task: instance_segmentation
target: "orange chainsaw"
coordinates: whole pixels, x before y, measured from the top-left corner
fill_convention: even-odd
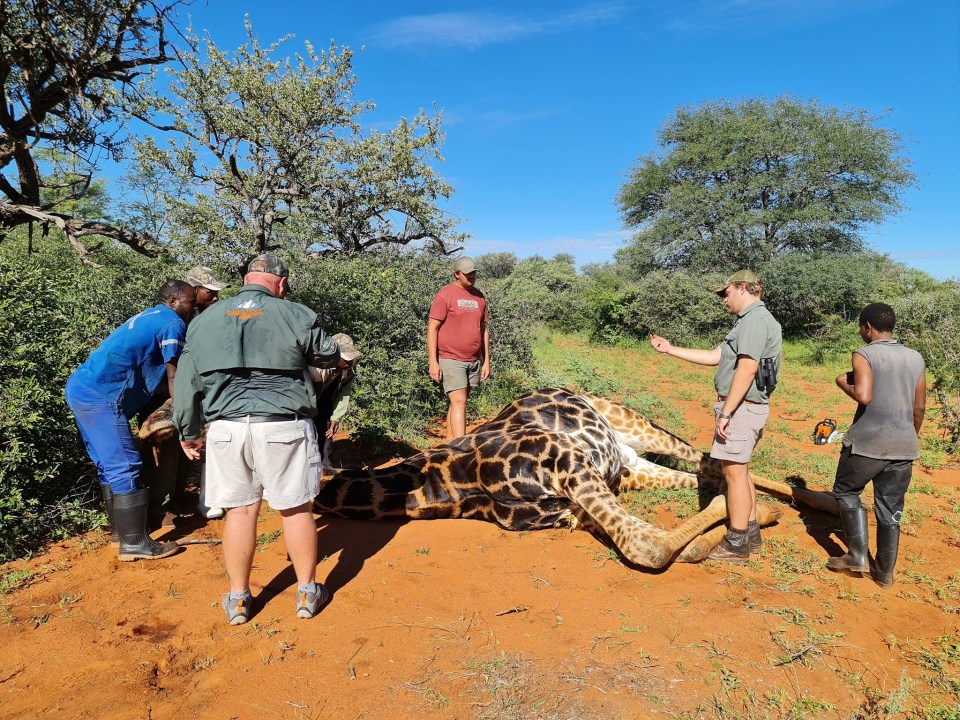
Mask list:
[[[813,440],[816,445],[822,445],[831,443],[838,438],[838,434],[836,430],[836,423],[833,419],[827,418],[816,424],[813,434]]]

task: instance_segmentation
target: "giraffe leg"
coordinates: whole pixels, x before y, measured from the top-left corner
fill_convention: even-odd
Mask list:
[[[687,545],[676,559],[675,562],[701,562],[723,538],[727,529],[725,525],[720,525],[706,532]],[[782,506],[774,503],[759,502],[757,506],[757,520],[760,526],[767,526],[778,520],[782,514]]]
[[[703,532],[726,517],[726,506],[722,497],[716,498],[702,511],[669,531],[662,530],[626,512],[619,504],[613,494],[596,471],[591,471],[588,478],[569,476],[559,482],[565,494],[585,511],[612,541],[627,560],[637,565],[650,568],[660,568],[668,564],[678,552]]]
[[[834,515],[839,515],[839,510],[834,496],[829,492],[812,490],[791,485],[787,483],[768,479],[751,471],[750,475],[757,489],[769,495],[782,499],[800,503],[810,508]],[[705,454],[700,466],[700,473],[708,477],[722,479],[722,464],[717,460]],[[724,486],[721,482],[721,492]]]
[[[757,489],[775,497],[800,503],[810,508],[834,515],[839,515],[839,509],[835,498],[831,492],[810,490],[810,489],[793,486],[783,482],[775,481],[758,476],[751,472],[751,477]]]
[[[720,486],[716,478],[709,476],[702,477],[695,474],[668,468],[648,461],[639,457],[636,464],[623,468],[624,474],[620,481],[620,490],[667,489],[707,489],[718,491]]]
[[[613,429],[619,441],[640,453],[648,452],[662,454],[696,463],[700,462],[704,454],[684,441],[652,423],[642,415],[620,403],[615,402],[603,397],[584,393],[580,395],[599,413],[606,419]]]
[[[584,398],[608,421],[615,432],[619,441],[638,452],[654,452],[697,464],[699,476],[722,479],[722,464],[708,454],[698,450],[681,439],[653,424],[640,414],[621,404],[599,396],[583,394]],[[840,515],[835,500],[831,493],[794,487],[782,482],[771,481],[751,473],[755,486],[772,496],[801,503],[811,508],[835,515]],[[664,476],[642,474],[635,480],[628,480],[625,489],[638,489],[646,487],[689,487],[674,475],[672,484],[661,485]]]

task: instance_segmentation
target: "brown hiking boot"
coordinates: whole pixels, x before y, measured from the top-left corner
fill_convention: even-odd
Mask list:
[[[747,563],[750,557],[749,536],[748,530],[740,530],[728,528],[727,534],[707,557],[708,560],[713,560],[726,562]]]

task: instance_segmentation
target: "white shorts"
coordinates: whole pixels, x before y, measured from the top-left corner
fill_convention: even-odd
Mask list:
[[[275,511],[294,508],[313,500],[319,491],[320,455],[315,427],[310,419],[269,422],[252,422],[241,420],[215,420],[209,426],[206,437],[206,503],[211,507],[231,508],[250,505],[264,498]]]

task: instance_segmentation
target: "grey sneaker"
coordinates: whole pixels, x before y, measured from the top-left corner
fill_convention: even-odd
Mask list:
[[[314,617],[318,612],[322,606],[326,604],[329,599],[329,593],[325,586],[317,582],[317,593],[306,592],[298,590],[298,597],[296,614],[298,618],[307,619]]]
[[[229,625],[237,625],[245,623],[249,620],[250,610],[250,606],[252,599],[252,595],[248,592],[245,596],[239,599],[231,599],[229,592],[225,595],[222,602],[222,606],[226,614]]]

